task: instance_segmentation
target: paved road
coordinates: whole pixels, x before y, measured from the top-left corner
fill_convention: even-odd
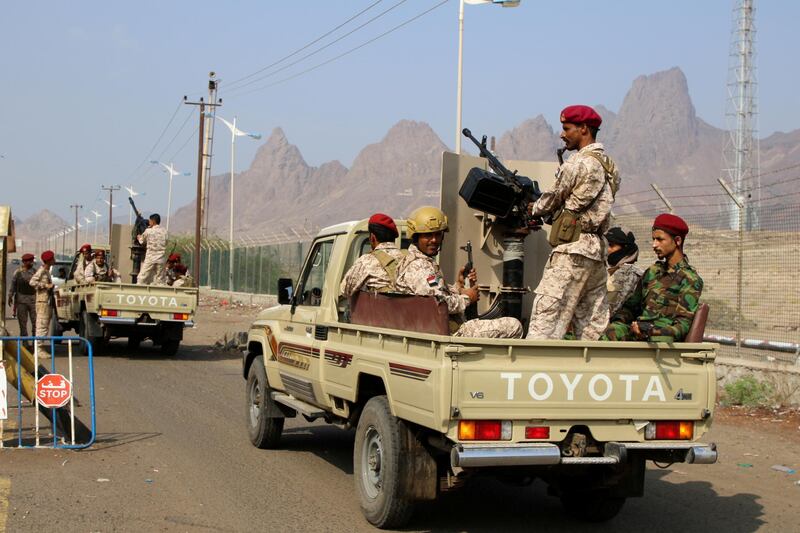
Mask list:
[[[244,384],[237,355],[212,352],[195,334],[175,358],[164,358],[145,349],[133,354],[121,343],[108,354],[96,360],[99,440],[91,451],[0,450],[0,531],[5,520],[7,531],[43,530],[57,524],[68,531],[373,531],[360,515],[354,492],[352,469],[352,433],[317,423],[288,422],[282,451],[261,451],[250,446],[244,424]],[[443,496],[438,503],[422,505],[409,529],[425,531],[652,531],[716,531],[797,530],[800,486],[792,484],[800,478],[770,470],[772,463],[800,464],[797,442],[775,435],[746,433],[735,425],[717,425],[711,437],[722,445],[722,462],[712,466],[677,465],[668,470],[649,469],[645,498],[629,500],[621,515],[609,524],[590,528],[562,514],[558,500],[547,497],[542,483],[521,489],[486,480]],[[753,467],[736,466],[744,461]]]

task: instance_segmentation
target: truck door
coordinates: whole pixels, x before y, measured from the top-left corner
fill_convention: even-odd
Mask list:
[[[317,404],[324,404],[320,383],[320,341],[315,338],[315,328],[325,287],[324,283],[334,243],[334,237],[317,240],[314,244],[298,280],[296,296],[296,307],[290,320],[282,324],[283,331],[281,336],[283,340],[279,345],[277,359],[280,376],[287,392],[300,399]],[[334,290],[339,288],[329,288],[326,290]]]

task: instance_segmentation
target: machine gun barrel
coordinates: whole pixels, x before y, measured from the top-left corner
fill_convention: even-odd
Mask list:
[[[513,179],[516,175],[517,171],[511,171],[500,162],[495,155],[491,153],[486,146],[486,136],[484,136],[482,142],[479,142],[472,134],[468,128],[464,128],[461,133],[468,138],[479,148],[481,157],[486,158],[491,168],[499,175],[508,179]]]

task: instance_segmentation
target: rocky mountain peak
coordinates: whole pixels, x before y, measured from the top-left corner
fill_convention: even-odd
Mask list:
[[[543,115],[527,119],[517,126],[500,137],[496,148],[499,156],[504,159],[531,160],[550,160],[554,158],[558,137]]]

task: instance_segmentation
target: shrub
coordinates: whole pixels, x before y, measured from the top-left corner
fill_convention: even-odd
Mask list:
[[[775,391],[771,384],[759,381],[753,376],[746,376],[724,385],[725,395],[722,404],[729,405],[740,405],[748,407],[765,407],[770,406]]]

